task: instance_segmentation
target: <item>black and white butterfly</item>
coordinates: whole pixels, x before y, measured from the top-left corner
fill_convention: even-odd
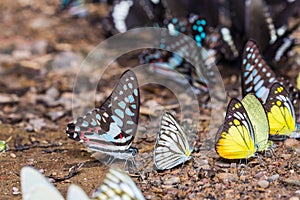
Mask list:
[[[116,169],[110,168],[110,169],[103,181],[102,185],[98,188],[96,192],[92,195],[94,200],[101,200],[120,199],[141,200],[145,200],[145,199],[142,193],[131,178],[125,172]]]
[[[130,29],[139,27],[150,26],[159,26],[159,24],[163,22],[166,10],[164,3],[160,0],[115,0],[108,16],[103,19],[102,22],[103,29],[105,30],[107,37],[118,33],[122,33]]]
[[[296,40],[291,35],[298,28],[299,22],[289,29],[287,22],[292,15],[293,11],[299,6],[299,1],[297,2],[286,3],[280,10],[274,8],[277,6],[275,4],[269,5],[263,0],[253,0],[241,1],[229,0],[220,5],[220,10],[223,16],[220,15],[220,32],[222,36],[223,44],[219,47],[221,52],[226,59],[230,59],[232,60],[238,58],[245,42],[251,39],[255,40],[260,47],[267,60],[276,63],[286,56],[289,51],[296,45]],[[225,18],[225,20],[221,20],[221,18]]]
[[[103,153],[110,156],[110,160],[106,163],[111,164],[115,158],[125,160],[131,159],[134,163],[134,157],[138,154],[138,149],[130,147],[133,141],[136,133],[139,116],[140,101],[140,97],[137,79],[133,71],[127,70],[122,75],[118,83],[111,94],[99,108],[96,108],[82,117],[79,117],[75,123],[68,124],[66,131],[70,139],[83,142],[90,151]]]
[[[271,69],[266,62],[262,57],[257,46],[254,41],[249,40],[245,46],[244,51],[242,65],[242,90],[243,96],[249,93],[254,93],[264,104],[269,93],[270,87],[274,84],[272,83],[278,82],[283,85],[287,88],[289,93],[289,97],[294,104],[299,99],[299,93],[297,89],[287,80],[282,77],[277,77],[275,73]]]
[[[154,150],[154,163],[157,169],[160,170],[170,169],[191,159],[191,154],[193,150],[188,143],[188,139],[185,133],[181,127],[175,119],[170,113],[167,112],[163,114],[161,121],[160,131],[157,138]]]

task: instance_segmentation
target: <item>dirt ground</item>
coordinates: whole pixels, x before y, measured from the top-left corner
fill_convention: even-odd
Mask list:
[[[70,183],[78,184],[89,195],[99,187],[107,171],[108,167],[95,159],[78,143],[67,138],[65,131],[66,126],[72,119],[72,108],[73,86],[80,65],[88,53],[104,39],[100,18],[106,14],[108,7],[102,4],[90,5],[91,14],[86,18],[73,18],[66,12],[60,12],[58,1],[19,0],[15,1],[2,0],[0,6],[0,140],[5,140],[12,135],[12,139],[8,144],[10,149],[0,155],[0,199],[21,199],[20,171],[23,166],[30,165],[42,171],[46,176],[50,177],[59,191],[65,196]],[[197,137],[193,142],[194,149],[193,159],[174,169],[161,172],[156,172],[153,168],[152,153],[155,140],[155,134],[145,133],[132,144],[139,149],[138,167],[141,172],[131,175],[147,199],[286,199],[295,200],[300,199],[300,141],[292,139],[275,142],[274,156],[261,155],[257,158],[250,159],[245,163],[236,162],[230,163],[220,159],[214,150],[199,150],[207,131],[210,118],[210,109],[205,106],[208,96],[203,94],[199,99],[200,105],[200,118]],[[152,112],[150,108],[157,104],[165,106],[177,112],[179,117],[179,107],[175,96],[167,89],[153,85],[141,87],[141,105],[140,124],[149,127],[157,127],[159,123],[159,114]],[[138,63],[131,55],[130,59],[122,59],[121,64],[113,63],[110,73],[105,74],[98,88],[95,101],[98,106],[109,95],[119,76],[124,69]],[[223,75],[227,91],[231,96],[239,96],[239,79],[237,70],[229,67]],[[285,75],[292,78],[293,83],[299,70],[299,65],[283,71],[290,71]],[[77,174],[67,179],[70,168],[84,162],[84,164]],[[80,103],[93,100],[84,98],[87,94],[83,93]],[[85,75],[80,81],[89,81],[89,76]]]

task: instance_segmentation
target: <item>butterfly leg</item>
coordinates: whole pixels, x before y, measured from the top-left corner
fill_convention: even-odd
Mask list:
[[[111,165],[114,161],[115,160],[114,156],[109,156],[108,161],[104,164],[109,165]]]

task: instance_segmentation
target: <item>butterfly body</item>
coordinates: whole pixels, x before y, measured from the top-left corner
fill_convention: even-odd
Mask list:
[[[68,124],[66,131],[69,138],[84,143],[91,151],[103,153],[111,156],[114,158],[126,160],[130,158],[134,158],[138,152],[137,148],[132,148],[131,145],[134,139],[137,128],[140,101],[139,98],[139,93],[137,80],[135,74],[128,69],[121,77],[119,82],[111,94],[100,107],[89,112],[84,116],[77,119],[75,123]]]

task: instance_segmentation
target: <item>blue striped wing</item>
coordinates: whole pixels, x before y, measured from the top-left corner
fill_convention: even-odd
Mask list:
[[[275,73],[271,69],[262,57],[256,44],[252,41],[248,41],[245,47],[243,56],[242,71],[242,88],[243,96],[249,93],[253,93],[263,102],[265,102],[267,97],[269,93],[270,88],[274,82],[278,82],[288,88],[289,94],[290,99],[295,103],[299,97],[298,90],[287,80],[281,77],[276,77]]]
[[[79,141],[83,141],[89,149],[101,152],[119,150],[125,150],[129,148],[135,136],[139,115],[139,107],[140,105],[138,83],[135,74],[128,69],[121,77],[117,85],[111,94],[99,108],[96,108],[82,117],[78,118],[76,122],[68,124],[66,132],[67,132],[69,138]]]

